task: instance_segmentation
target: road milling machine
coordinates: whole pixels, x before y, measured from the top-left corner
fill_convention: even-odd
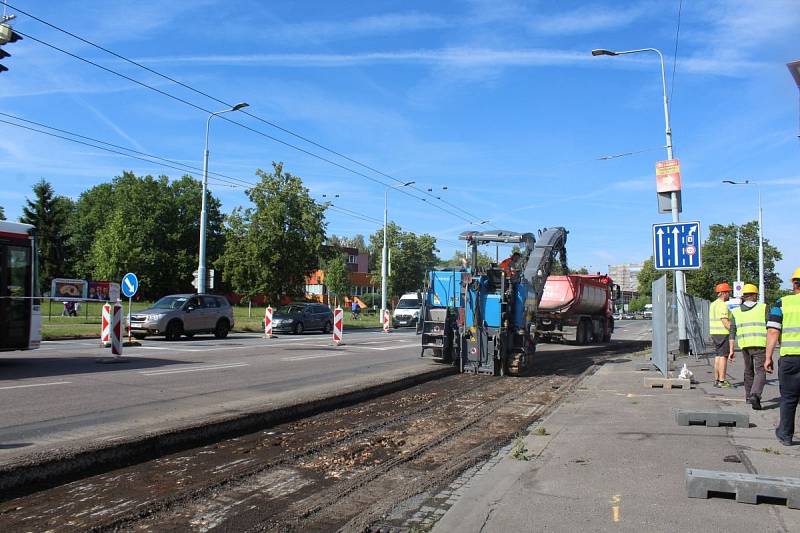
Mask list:
[[[470,264],[461,269],[431,271],[427,277],[422,300],[423,306],[418,328],[422,341],[421,355],[431,349],[434,358],[442,362],[455,364],[462,372],[486,373],[496,375],[519,375],[530,369],[536,348],[536,316],[546,282],[557,256],[565,272],[567,270],[565,245],[568,233],[562,226],[540,230],[537,238],[531,233],[519,233],[501,230],[462,233],[458,238],[465,240],[470,250]],[[513,245],[519,248],[520,258],[509,270],[493,265],[485,269],[478,266],[478,247],[487,244]]]

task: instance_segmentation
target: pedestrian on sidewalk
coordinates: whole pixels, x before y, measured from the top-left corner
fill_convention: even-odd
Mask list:
[[[780,394],[780,421],[775,433],[781,444],[788,446],[793,444],[792,440],[795,428],[795,418],[797,406],[800,399],[800,267],[793,272],[791,279],[794,294],[780,298],[770,312],[767,324],[768,331],[767,335],[766,358],[764,365],[766,372],[772,373],[773,367],[772,355],[776,346],[780,340],[780,352],[778,371]]]
[[[731,288],[727,282],[723,282],[716,285],[715,291],[719,297],[710,304],[710,332],[715,349],[715,359],[714,364],[715,380],[714,387],[720,387],[729,388],[732,386],[726,378],[728,355],[729,357],[729,342],[730,314],[727,302],[730,297]]]
[[[762,410],[761,397],[766,381],[766,373],[764,366],[766,359],[768,309],[766,305],[758,303],[758,288],[752,284],[744,284],[742,294],[742,304],[731,311],[730,322],[729,361],[733,362],[735,343],[739,345],[745,366],[744,375],[745,398],[754,410]]]

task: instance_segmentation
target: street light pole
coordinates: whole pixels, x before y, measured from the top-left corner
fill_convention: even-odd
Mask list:
[[[249,106],[243,101],[228,109],[212,113],[209,116],[206,123],[203,168],[202,195],[201,205],[199,247],[198,270],[198,282],[197,287],[198,293],[205,293],[207,289],[206,250],[207,204],[208,170],[209,148],[209,132],[211,119],[215,116],[230,112],[236,111]]]
[[[388,307],[388,192],[390,188],[397,188],[410,186],[416,183],[415,181],[408,181],[397,187],[386,187],[385,192],[384,219],[383,242],[381,270],[381,320],[382,322],[384,314]]]
[[[665,124],[666,148],[668,160],[674,159],[673,152],[672,134],[670,120],[669,105],[663,54],[657,48],[644,48],[635,50],[619,51],[613,51],[605,49],[596,49],[591,52],[594,57],[602,55],[613,56],[623,55],[646,52],[653,52],[657,54],[660,62]],[[686,324],[685,307],[682,296],[685,292],[685,280],[683,270],[674,270],[676,294],[678,299],[678,326],[680,349],[680,353],[688,353],[689,345]],[[672,222],[680,222],[680,217],[678,203],[678,191],[672,191],[670,197]]]
[[[733,185],[751,185],[757,187],[758,209],[759,251],[758,249],[759,271],[759,303],[765,303],[765,289],[764,266],[763,222],[761,194],[760,185],[756,182],[752,182],[749,180],[740,181],[724,180],[721,183]]]

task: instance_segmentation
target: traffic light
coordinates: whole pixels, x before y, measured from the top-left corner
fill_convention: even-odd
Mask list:
[[[8,24],[0,23],[0,46],[18,41],[23,37],[13,30]],[[12,56],[7,51],[0,49],[0,59],[4,59]],[[0,73],[9,69],[0,63]]]

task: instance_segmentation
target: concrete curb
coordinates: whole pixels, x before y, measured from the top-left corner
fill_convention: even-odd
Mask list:
[[[355,404],[457,373],[453,367],[447,366],[438,369],[351,391],[346,393],[326,396],[302,403],[261,411],[251,412],[181,428],[172,429],[162,433],[147,435],[128,440],[67,453],[56,457],[34,459],[26,463],[0,466],[0,503],[5,501],[76,480],[197,447],[261,430],[269,427]]]

